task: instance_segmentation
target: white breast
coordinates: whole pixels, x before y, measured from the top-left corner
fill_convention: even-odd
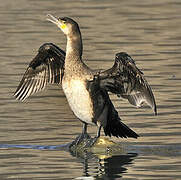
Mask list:
[[[69,104],[72,110],[77,117],[81,120],[87,123],[92,123],[93,111],[93,105],[88,91],[87,91],[85,82],[81,80],[77,80],[65,81],[63,79],[62,85],[64,92],[67,98]]]

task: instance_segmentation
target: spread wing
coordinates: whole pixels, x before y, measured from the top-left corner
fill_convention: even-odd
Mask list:
[[[24,100],[31,95],[35,93],[44,89],[48,83],[54,84],[52,83],[60,84],[63,76],[64,63],[65,57],[65,52],[52,43],[44,43],[39,49],[38,53],[35,57],[30,63],[27,69],[14,94],[15,98],[22,101]]]
[[[105,71],[99,72],[95,77],[99,82],[101,88],[105,89],[110,92],[114,93],[123,98],[127,98],[130,103],[131,104],[137,107],[141,107],[144,102],[148,104],[153,110],[156,116],[157,110],[156,106],[155,99],[150,86],[146,80],[143,74],[137,67],[133,59],[126,53],[121,52],[123,53],[117,53],[116,55],[115,62],[112,68]]]

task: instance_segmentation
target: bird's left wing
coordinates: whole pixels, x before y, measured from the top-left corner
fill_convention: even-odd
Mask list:
[[[44,43],[39,49],[38,53],[35,57],[30,63],[17,89],[14,94],[15,98],[22,101],[24,100],[31,95],[35,93],[44,89],[48,83],[54,84],[52,83],[60,84],[63,76],[64,63],[65,57],[65,52],[52,43]]]
[[[157,114],[157,110],[156,106],[155,99],[150,86],[146,80],[143,74],[137,67],[133,59],[126,53],[121,52],[123,53],[117,53],[113,67],[105,71],[101,71],[94,76],[95,80],[96,79],[100,86],[100,88],[102,88],[117,95],[127,99],[128,99],[129,103],[137,107],[141,107],[144,102],[148,104],[153,110],[155,114]]]

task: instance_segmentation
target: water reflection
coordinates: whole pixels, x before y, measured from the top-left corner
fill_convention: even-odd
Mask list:
[[[90,155],[85,154],[85,156],[84,158],[78,157],[81,158],[81,162],[83,166],[83,176],[76,178],[77,179],[88,179],[85,177],[94,177],[93,179],[99,180],[102,179],[107,179],[114,180],[114,179],[122,177],[122,174],[127,172],[127,168],[125,166],[129,164],[133,164],[133,160],[137,155],[136,153],[134,154],[116,155],[115,156],[107,157],[105,155],[104,159],[103,156],[97,156],[94,154]]]
[[[24,144],[20,145],[16,144],[0,144],[0,155],[2,163],[2,170],[0,174],[0,177],[9,177],[9,167],[16,175],[16,177],[24,177],[22,173],[26,172],[25,174],[33,175],[37,173],[37,169],[40,176],[45,179],[52,179],[53,176],[56,175],[57,179],[65,179],[61,177],[66,177],[69,179],[95,179],[99,180],[100,179],[111,180],[123,178],[142,177],[142,176],[147,177],[151,179],[158,176],[164,176],[165,171],[169,170],[169,176],[165,175],[168,177],[180,177],[180,175],[175,173],[177,169],[168,164],[168,160],[171,164],[175,162],[175,156],[177,160],[178,168],[180,167],[181,145],[175,145],[174,147],[170,145],[145,145],[117,144],[121,149],[117,148],[117,151],[113,153],[113,151],[96,151],[92,152],[88,151],[75,151],[69,148],[71,143],[67,144],[55,145],[28,145]],[[155,175],[152,173],[157,166],[157,174]],[[164,168],[160,169],[160,164]],[[11,161],[11,167],[9,166],[10,164]],[[66,167],[67,171],[64,170]]]
[[[109,140],[109,139],[104,137],[100,137],[93,146],[94,147],[88,148],[89,149],[83,148],[87,145],[88,141],[92,141],[94,139],[89,136],[89,138],[85,139],[82,140],[82,143],[75,148],[72,146],[70,146],[69,150],[72,156],[76,157],[82,164],[83,168],[83,173],[82,171],[83,176],[77,178],[80,179],[88,179],[85,177],[95,177],[92,179],[114,179],[122,176],[123,173],[126,173],[127,169],[124,165],[132,164],[131,160],[132,161],[137,155],[136,153],[128,153],[125,149],[125,147],[121,145]]]
[[[80,177],[74,178],[77,179],[96,179],[94,180],[107,179],[114,180],[114,179],[122,177],[123,173],[126,173],[128,169],[126,166],[127,165],[133,164],[134,160],[138,154],[136,153],[126,153],[118,150],[116,154],[114,154],[111,152],[104,153],[100,152],[101,153],[95,153],[88,151],[85,150],[81,151],[75,151],[70,148],[70,144],[54,145],[18,145],[4,144],[0,144],[0,148],[3,149],[30,149],[39,150],[58,151],[65,151],[70,153],[72,157],[76,157],[77,161],[81,164],[82,173]]]

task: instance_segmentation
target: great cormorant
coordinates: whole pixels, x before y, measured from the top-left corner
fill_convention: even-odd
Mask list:
[[[31,95],[45,88],[48,83],[61,85],[71,108],[74,113],[80,120],[83,124],[83,130],[80,139],[87,133],[87,124],[94,124],[98,126],[97,134],[95,139],[100,136],[101,127],[103,127],[105,135],[125,138],[129,137],[136,138],[139,136],[121,121],[115,108],[110,99],[108,92],[114,93],[118,96],[126,99],[133,105],[140,108],[145,101],[153,110],[155,114],[157,114],[156,105],[153,93],[142,72],[137,67],[133,59],[126,53],[122,52],[116,54],[113,67],[105,71],[101,70],[96,71],[89,68],[82,60],[82,52],[83,48],[81,34],[78,24],[72,19],[67,17],[57,18],[49,14],[48,16],[48,20],[57,25],[63,32],[67,38],[66,54],[62,49],[51,43],[44,43],[39,49],[38,53],[30,63],[14,95],[17,99],[22,101]]]

